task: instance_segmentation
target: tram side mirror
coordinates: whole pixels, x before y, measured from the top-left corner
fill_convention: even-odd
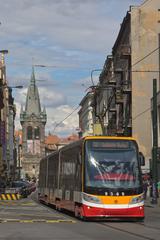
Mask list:
[[[139,158],[140,164],[141,166],[145,166],[145,158],[142,152],[139,152]]]

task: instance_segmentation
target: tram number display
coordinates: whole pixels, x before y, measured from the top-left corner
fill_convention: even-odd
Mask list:
[[[130,142],[126,141],[92,141],[92,147],[95,148],[105,148],[120,149],[126,149],[130,148]]]

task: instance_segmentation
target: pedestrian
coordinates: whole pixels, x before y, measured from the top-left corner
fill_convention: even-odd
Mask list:
[[[144,198],[145,199],[146,199],[148,190],[148,187],[149,185],[147,180],[144,180],[143,184]]]
[[[0,178],[0,193],[4,193],[5,192],[5,188],[6,186],[4,178],[2,178],[4,177]]]

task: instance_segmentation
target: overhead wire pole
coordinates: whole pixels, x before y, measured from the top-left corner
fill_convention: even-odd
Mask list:
[[[157,186],[157,174],[158,176],[157,167],[157,156],[158,140],[158,136],[157,119],[157,79],[153,79],[153,102],[152,100],[153,108],[152,117],[153,135],[153,140],[152,157],[152,176],[153,180],[152,185],[152,204],[157,204],[158,191]]]

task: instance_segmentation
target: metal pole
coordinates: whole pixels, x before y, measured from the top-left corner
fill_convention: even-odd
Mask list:
[[[20,181],[21,177],[21,170],[20,167],[21,169],[20,160],[20,149],[19,140],[18,142],[18,178]]]
[[[152,159],[153,163],[152,166],[153,166],[152,173],[153,177],[152,175],[153,180],[152,185],[152,199],[151,203],[156,204],[157,204],[157,192],[158,194],[157,187],[157,156],[158,140],[157,117],[157,79],[153,79],[153,110],[152,114],[153,132],[153,142],[152,155]]]

